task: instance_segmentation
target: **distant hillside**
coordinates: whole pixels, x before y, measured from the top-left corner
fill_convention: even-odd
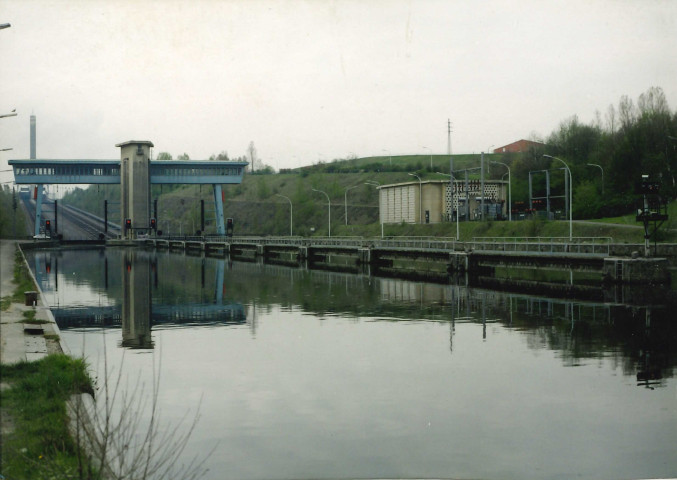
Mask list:
[[[424,179],[449,179],[446,175],[435,173],[438,169],[443,172],[449,171],[447,156],[433,156],[433,172],[430,171],[430,156],[393,157],[391,166],[389,157],[362,158],[315,165],[277,173],[247,174],[240,185],[223,185],[225,216],[234,219],[236,235],[288,235],[290,231],[290,204],[286,197],[291,200],[293,209],[293,231],[294,235],[328,234],[328,213],[326,196],[313,190],[325,191],[331,199],[331,222],[333,235],[380,235],[377,189],[366,182],[387,184],[413,181],[412,172]],[[151,198],[157,199],[159,228],[167,234],[191,234],[200,228],[200,199],[205,203],[205,233],[215,233],[212,186],[175,185],[152,188]],[[512,201],[528,201],[528,172],[544,166],[540,151],[523,154],[485,155],[489,179],[507,178],[505,166],[491,161],[504,163],[512,168]],[[93,186],[85,190],[77,190],[64,197],[63,201],[102,215],[104,200],[109,200],[109,218],[118,222],[119,186]],[[524,235],[549,234],[563,227],[562,236],[567,234],[566,227],[555,221],[550,228],[547,222],[518,226],[516,221],[514,226],[478,226],[464,225],[461,234],[464,238],[480,235]],[[424,235],[455,235],[454,226],[447,225],[420,225],[386,226],[389,234]],[[460,178],[464,176],[458,171],[466,168],[476,168],[480,163],[480,155],[454,155],[454,168]],[[588,216],[582,202],[587,198],[574,196],[574,217],[579,219]],[[574,228],[593,234],[606,234],[616,228],[612,226],[607,228],[578,225]],[[563,173],[555,171],[550,179],[553,192],[563,188]],[[631,232],[627,229],[618,237],[641,242],[641,231]],[[620,213],[634,211],[634,204],[627,204]],[[674,228],[675,216],[673,212],[666,228]],[[634,223],[633,216],[615,223]],[[470,178],[478,178],[478,171],[470,171]],[[346,198],[348,206],[348,225],[346,226]],[[543,188],[534,178],[534,188]],[[603,201],[597,194],[596,201]]]
[[[409,173],[415,173],[424,180],[449,178],[434,171],[449,172],[448,156],[433,156],[433,172],[430,171],[430,156],[392,156],[392,167],[389,157],[362,158],[315,165],[273,174],[246,174],[241,185],[223,185],[225,216],[234,219],[237,233],[247,235],[287,235],[290,229],[290,205],[283,195],[292,201],[294,234],[328,233],[328,209],[326,197],[312,189],[324,191],[330,197],[332,231],[346,225],[346,197],[348,205],[348,224],[353,225],[378,224],[378,190],[365,182],[385,184],[413,181]],[[205,201],[206,233],[215,232],[212,186],[175,185],[152,188],[152,199],[157,199],[159,228],[170,234],[191,233],[200,228],[200,199]],[[92,186],[85,190],[79,189],[66,195],[62,201],[103,216],[104,200],[109,201],[109,219],[119,223],[119,186]],[[480,165],[480,155],[454,155],[454,170]],[[493,167],[487,178],[499,178],[506,170]],[[471,178],[478,178],[477,172],[472,172]],[[487,155],[486,159],[497,157]]]

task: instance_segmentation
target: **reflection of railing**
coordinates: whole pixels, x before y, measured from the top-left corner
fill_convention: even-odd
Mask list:
[[[475,251],[500,252],[518,252],[560,254],[582,254],[606,256],[610,255],[610,251],[612,239],[608,237],[579,237],[571,239],[567,237],[474,237],[472,242],[465,243]]]

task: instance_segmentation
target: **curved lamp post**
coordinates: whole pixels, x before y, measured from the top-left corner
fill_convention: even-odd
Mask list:
[[[508,205],[509,221],[511,221],[511,178],[510,167],[506,164],[502,162],[494,161],[490,161],[490,163],[499,164],[500,164],[506,167],[508,171],[508,178],[509,186],[508,197],[509,195],[508,201]]]
[[[428,147],[424,146],[420,147],[429,150],[430,156],[430,171],[434,170],[433,169],[432,154],[432,150]]]
[[[326,197],[328,201],[328,236],[331,237],[331,204],[330,199],[327,193],[323,191],[315,189],[311,189],[313,191],[324,194]]]
[[[281,197],[285,199],[289,202],[290,206],[290,236],[293,236],[293,207],[291,199],[286,196],[279,194],[274,194],[277,196]]]
[[[422,219],[423,221],[422,214],[422,183],[421,178],[417,175],[412,173],[408,173],[408,175],[416,177],[419,181],[419,223],[423,224]]]
[[[602,187],[601,192],[603,196],[604,194],[604,170],[602,166],[597,164],[588,163],[587,165],[589,166],[593,166],[599,168],[601,171]]]
[[[451,191],[450,208],[451,212],[450,213],[452,222],[454,218],[454,184],[455,179],[452,174],[448,174],[441,172],[435,172],[437,174],[450,177],[450,193]],[[460,237],[458,213],[457,209],[456,224],[456,241],[458,241]]]
[[[390,151],[386,149],[382,149],[383,152],[387,152],[389,156],[389,164],[392,165],[392,155]]]
[[[380,191],[378,192],[379,196],[379,220],[381,228],[381,238],[384,238],[384,224],[381,220],[381,200]],[[368,181],[364,184],[374,187],[378,189],[379,188],[381,184],[379,182],[375,181]]]
[[[559,158],[545,154],[542,156],[544,157],[560,161],[565,167],[568,173],[569,177],[569,219],[570,241],[573,238],[572,219],[573,204],[572,203],[572,195],[573,183],[571,171],[569,167],[565,161]]]
[[[345,224],[347,227],[348,223],[348,219],[347,200],[347,192],[352,189],[357,187],[359,185],[354,185],[356,186],[347,187],[345,190],[344,200],[345,214]]]

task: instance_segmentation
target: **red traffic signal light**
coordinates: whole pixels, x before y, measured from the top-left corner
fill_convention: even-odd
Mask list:
[[[130,218],[126,218],[125,221],[125,228],[127,229],[131,229],[132,225],[131,219]]]
[[[150,221],[150,228],[152,229],[156,229],[157,227],[157,223],[155,218],[151,218]]]
[[[51,222],[50,220],[46,220],[45,224],[45,228],[47,231],[51,231]]]

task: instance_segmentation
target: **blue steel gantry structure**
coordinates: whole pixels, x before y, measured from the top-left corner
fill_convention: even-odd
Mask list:
[[[53,159],[21,159],[7,162],[12,166],[16,185],[37,185],[35,235],[39,234],[42,221],[43,186],[51,184],[121,184],[121,160],[97,160],[81,159],[75,160]],[[182,161],[174,160],[168,161],[148,160],[149,184],[155,185],[170,184],[186,184],[213,185],[217,234],[225,235],[222,184],[241,184],[247,162],[235,161],[200,161],[194,160]],[[147,221],[138,225],[148,225]]]

